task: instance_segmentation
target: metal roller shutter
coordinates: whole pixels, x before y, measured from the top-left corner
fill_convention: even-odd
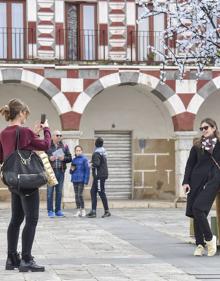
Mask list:
[[[95,131],[95,137],[101,136],[104,140],[104,147],[106,148],[108,155],[107,159],[108,161],[109,174],[109,178],[106,182],[106,191],[108,198],[117,199],[130,199],[132,195],[132,159],[131,155],[132,151],[132,136],[131,132],[127,131]]]

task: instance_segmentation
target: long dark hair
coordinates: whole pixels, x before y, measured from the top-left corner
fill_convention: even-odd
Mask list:
[[[214,128],[215,126],[216,130],[214,131],[214,135],[218,140],[219,142],[220,140],[220,133],[219,131],[216,123],[215,120],[214,120],[210,118],[207,118],[203,119],[200,123],[200,127],[203,123],[207,123],[210,127]],[[195,145],[201,148],[202,140],[203,140],[203,136],[199,137],[201,138],[197,138],[194,142],[194,146]]]
[[[8,121],[13,121],[17,116],[20,112],[26,112],[28,115],[30,112],[28,106],[19,99],[13,99],[9,101],[8,105],[4,105],[4,106],[0,108],[0,114],[5,117],[5,120]]]

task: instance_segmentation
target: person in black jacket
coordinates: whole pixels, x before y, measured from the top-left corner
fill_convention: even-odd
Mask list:
[[[111,214],[109,211],[108,202],[105,191],[105,182],[108,177],[107,155],[106,151],[103,146],[104,141],[102,141],[104,140],[100,137],[96,139],[95,144],[95,150],[92,156],[92,167],[93,181],[91,190],[92,210],[87,215],[87,217],[91,218],[95,218],[96,216],[97,200],[97,193],[98,193],[102,201],[104,209],[104,215],[101,217],[103,218],[111,216]]]
[[[207,246],[208,256],[212,256],[216,254],[217,247],[216,246],[216,236],[212,234],[207,217],[217,194],[219,192],[220,182],[220,135],[215,121],[209,118],[205,118],[200,125],[200,131],[202,132],[202,136],[196,141],[191,149],[189,157],[186,165],[184,178],[183,181],[183,188],[187,196],[186,216],[194,218],[194,229],[197,248],[195,249],[194,256],[200,256],[204,255],[206,246]]]
[[[63,188],[64,178],[66,167],[67,169],[66,163],[70,163],[72,161],[72,157],[70,152],[68,146],[62,142],[62,136],[61,131],[57,130],[53,132],[52,140],[50,148],[47,152],[51,165],[53,169],[58,182],[58,184],[54,186],[48,186],[47,189],[47,203],[48,217],[52,218],[56,216],[59,217],[63,217],[64,215],[61,209],[62,192]],[[55,201],[55,213],[54,210],[53,205],[53,201],[54,187],[56,192]]]

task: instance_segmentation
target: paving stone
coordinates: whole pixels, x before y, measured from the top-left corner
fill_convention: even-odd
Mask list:
[[[214,257],[210,260],[205,257],[201,259],[193,259],[191,254],[193,251],[193,246],[188,243],[189,220],[184,215],[184,209],[178,209],[167,208],[163,209],[131,209],[113,210],[111,220],[105,220],[98,218],[93,220],[87,219],[81,219],[75,220],[72,215],[73,210],[65,210],[66,216],[64,219],[49,220],[45,209],[41,209],[40,214],[40,218],[33,248],[33,254],[39,264],[44,264],[46,268],[46,272],[40,273],[20,273],[16,270],[11,272],[0,270],[0,281],[78,281],[175,281],[191,281],[200,280],[199,275],[198,266],[204,267],[208,262],[208,268],[204,269],[205,273],[209,274],[211,270],[216,269],[216,273],[220,273],[219,266],[219,256]],[[6,234],[10,210],[1,208],[0,250],[0,267],[4,268],[6,256]],[[21,248],[21,242],[19,239],[19,251]]]

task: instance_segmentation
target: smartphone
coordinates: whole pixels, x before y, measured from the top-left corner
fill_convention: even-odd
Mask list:
[[[76,169],[76,164],[71,163],[71,168],[70,166],[71,171],[75,171]]]
[[[41,124],[44,124],[46,120],[46,114],[41,114]]]

